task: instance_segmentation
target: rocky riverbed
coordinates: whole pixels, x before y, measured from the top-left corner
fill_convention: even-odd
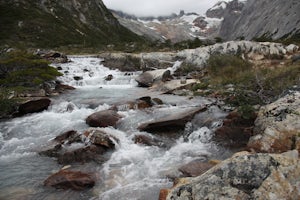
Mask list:
[[[208,97],[194,96],[190,89],[196,84],[200,83],[200,79],[191,79],[190,74],[179,74],[175,72],[189,63],[198,69],[205,69],[208,57],[213,54],[238,54],[258,65],[270,62],[270,57],[282,58],[281,62],[294,62],[292,58],[299,48],[294,45],[286,46],[279,44],[241,41],[224,43],[202,48],[173,53],[125,54],[112,54],[104,56],[104,61],[96,56],[92,57],[78,56],[70,57],[71,62],[52,64],[63,74],[55,91],[69,91],[59,96],[53,95],[48,99],[31,99],[31,104],[25,103],[19,107],[19,112],[24,111],[21,117],[2,121],[0,125],[0,160],[1,172],[0,197],[6,199],[26,198],[35,199],[53,198],[92,199],[231,199],[283,199],[287,196],[291,199],[299,199],[299,127],[299,92],[296,87],[288,92],[275,102],[257,108],[257,112],[247,117],[233,107],[226,105],[216,94]],[[104,66],[119,68],[124,71],[110,69]],[[179,90],[186,95],[178,96]],[[137,60],[128,62],[133,56]]]

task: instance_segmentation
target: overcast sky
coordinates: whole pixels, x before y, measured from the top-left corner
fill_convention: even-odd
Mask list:
[[[133,14],[139,16],[155,16],[168,15],[172,13],[178,14],[181,9],[187,12],[196,12],[200,14],[204,14],[206,10],[214,5],[214,4],[220,0],[102,0],[109,9],[120,10],[124,12],[129,14]]]

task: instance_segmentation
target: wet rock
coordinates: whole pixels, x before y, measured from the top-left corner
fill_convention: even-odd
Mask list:
[[[158,82],[154,84],[154,85],[150,88],[156,91],[160,91],[165,93],[166,94],[171,94],[174,92],[172,91],[179,90],[188,89],[190,90],[194,84],[198,83],[198,80],[194,79],[189,79],[182,82],[182,80],[171,80],[167,82]]]
[[[56,157],[60,156],[62,149],[62,145],[60,144],[53,144],[53,147],[48,148],[47,150],[44,150],[38,153],[41,155],[51,157]]]
[[[113,140],[117,141],[117,139],[109,135],[105,132],[97,129],[90,129],[83,134],[88,135],[89,138],[90,136],[90,140],[92,144],[104,147],[108,149],[113,149],[115,148],[115,144],[114,144]]]
[[[92,175],[78,171],[77,171],[62,170],[50,176],[44,181],[44,185],[54,187],[58,189],[67,189],[78,190],[82,190],[93,187],[95,185],[95,181],[92,176]]]
[[[163,103],[164,102],[160,99],[158,98],[154,98],[153,97],[152,102],[157,105],[162,105]]]
[[[293,55],[291,59],[292,59],[292,63],[294,63],[300,61],[300,54],[295,54],[297,55]]]
[[[49,106],[51,102],[51,100],[47,98],[41,98],[43,99],[31,100],[26,102],[20,105],[19,106],[18,111],[20,115],[24,115],[30,113],[40,112],[47,109]]]
[[[53,63],[65,63],[69,62],[69,61],[66,55],[63,54],[59,52],[51,51],[44,51],[40,50],[35,54],[39,55],[44,58]]]
[[[77,81],[82,80],[83,80],[83,77],[79,76],[74,76],[73,79]]]
[[[62,144],[64,143],[68,144],[71,144],[76,142],[80,142],[82,141],[80,136],[78,132],[73,130],[69,131],[68,131],[54,138],[54,141],[58,142]]]
[[[297,185],[300,171],[298,153],[296,158],[284,154],[280,155],[276,154],[251,154],[244,152],[246,153],[239,153],[217,165],[202,175],[194,178],[185,178],[181,180],[179,184],[175,185],[169,192],[166,198],[167,200],[186,199],[271,199],[300,199],[300,193]]]
[[[139,126],[138,129],[142,131],[153,132],[161,132],[175,130],[180,130],[184,129],[186,123],[192,119],[194,115],[198,113],[206,110],[206,107],[190,107],[180,112],[173,114],[171,113],[160,117],[149,122],[144,123]]]
[[[143,135],[136,135],[133,140],[134,140],[135,144],[143,144],[147,146],[154,146],[163,147],[165,146],[163,142],[155,138],[149,136]]]
[[[173,78],[171,74],[171,71],[170,70],[166,70],[162,75],[161,81],[162,80],[164,82],[174,79]]]
[[[216,165],[208,162],[198,161],[197,160],[189,163],[180,167],[179,170],[183,175],[183,177],[194,177],[202,175],[204,173],[214,166]]]
[[[89,126],[94,127],[102,127],[115,126],[118,120],[122,118],[121,117],[116,111],[112,110],[103,110],[105,111],[100,111],[93,114],[87,117],[86,122]]]
[[[61,152],[57,158],[58,163],[61,164],[65,164],[63,165],[74,163],[84,163],[92,161],[102,164],[108,158],[103,157],[103,154],[107,152],[106,148],[103,147],[98,145],[90,145],[70,151],[65,149],[63,154]]]
[[[248,147],[258,152],[280,153],[294,149],[299,149],[298,143],[299,139],[300,121],[300,92],[294,92],[289,94],[284,97],[279,99],[273,103],[272,103],[261,108],[258,113],[258,116],[255,122],[254,132],[255,136],[251,137],[248,143]]]
[[[114,78],[113,75],[109,74],[111,75],[109,75],[104,78],[106,81],[110,81]]]
[[[102,163],[109,158],[105,154],[105,153],[115,148],[115,142],[118,142],[118,139],[110,135],[103,130],[91,128],[81,134],[75,131],[68,131],[56,137],[49,145],[48,149],[44,150],[39,153],[41,155],[57,158],[58,163],[63,164],[69,164],[78,162],[83,163],[87,162],[94,161],[98,163]]]
[[[144,87],[151,87],[155,81],[161,80],[163,75],[166,71],[165,69],[157,69],[159,70],[147,71],[138,76],[135,80],[138,82],[139,86]]]
[[[57,85],[56,83],[55,90],[57,92],[62,93],[66,91],[73,90],[77,89],[73,87],[68,85],[58,83]]]
[[[223,121],[223,126],[219,128],[215,131],[214,140],[215,140],[226,146],[238,148],[241,147],[246,147],[250,137],[253,136],[253,132],[254,122],[256,118],[256,116],[254,112],[253,115],[248,118],[243,118],[243,116],[239,113],[235,111],[234,111],[230,113],[229,113],[227,117]]]

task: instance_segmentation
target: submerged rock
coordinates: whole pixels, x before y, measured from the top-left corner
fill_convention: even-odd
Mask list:
[[[163,147],[166,145],[163,142],[155,138],[149,136],[143,135],[136,135],[133,140],[137,144],[143,144],[147,146],[154,146]]]
[[[103,110],[105,111],[100,111],[90,115],[90,116],[87,117],[86,122],[89,126],[94,127],[102,127],[115,126],[118,120],[122,118],[117,112],[118,111],[112,110]]]
[[[298,158],[298,152],[296,156],[292,156],[285,154],[280,155],[272,154],[251,154],[244,152],[242,152],[235,155],[231,158],[222,162],[200,176],[193,178],[186,178],[180,179],[179,183],[169,190],[167,195],[166,200],[187,199],[260,199],[299,199],[300,195],[298,183],[298,179],[300,171],[300,162]]]
[[[78,171],[77,171],[62,170],[50,176],[44,181],[44,185],[54,187],[58,189],[65,189],[80,190],[84,190],[84,189],[93,187],[95,185],[95,181],[92,175]]]
[[[273,103],[265,106],[260,109],[255,124],[254,130],[255,136],[251,137],[248,144],[248,147],[256,151],[261,152],[280,153],[288,151],[294,149],[298,149],[299,152],[300,150],[299,142],[300,138],[299,134],[300,126],[300,92],[294,92],[291,94],[289,94],[284,97],[279,99]]]

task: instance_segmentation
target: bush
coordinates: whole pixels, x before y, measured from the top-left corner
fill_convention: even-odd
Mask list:
[[[208,63],[208,72],[211,77],[216,83],[221,84],[232,84],[247,80],[250,78],[252,67],[251,63],[246,61],[239,57],[234,55],[213,55],[209,58]]]
[[[12,53],[2,56],[0,60],[0,86],[5,87],[14,87],[18,86],[29,87],[37,87],[41,84],[46,81],[54,80],[58,76],[63,75],[55,69],[49,65],[48,61],[42,59],[35,55],[29,54],[22,52],[18,52],[16,53]]]
[[[208,61],[209,84],[217,90],[224,98],[226,102],[236,107],[269,103],[284,94],[286,90],[290,89],[295,85],[300,85],[300,64],[298,63],[291,64],[275,68],[276,69],[264,67],[253,69],[250,63],[236,56],[230,55],[213,55]],[[228,84],[233,84],[234,91],[228,91],[224,86]]]

